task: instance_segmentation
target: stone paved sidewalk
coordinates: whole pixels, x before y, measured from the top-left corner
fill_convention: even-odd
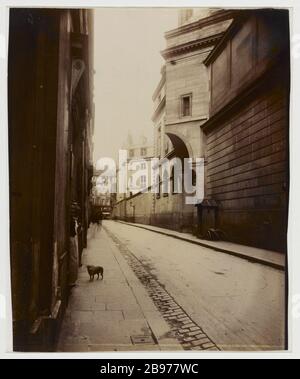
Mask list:
[[[79,269],[78,285],[73,288],[63,322],[56,351],[64,352],[115,351],[126,351],[135,350],[139,351],[152,350],[182,350],[182,346],[175,337],[170,327],[153,303],[147,292],[126,261],[115,244],[109,237],[103,228],[92,227],[89,232],[88,246],[83,255],[83,266]],[[91,283],[86,269],[87,264],[104,266],[104,280],[95,280]]]

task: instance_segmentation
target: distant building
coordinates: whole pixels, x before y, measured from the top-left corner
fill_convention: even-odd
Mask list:
[[[115,206],[113,214],[114,217],[126,220],[136,220],[134,207],[130,206],[130,199],[136,196],[149,188],[151,184],[152,167],[151,160],[154,156],[154,148],[152,144],[148,142],[147,138],[141,136],[138,141],[134,141],[129,133],[126,143],[123,145],[123,149],[127,151],[127,168],[123,168],[124,177],[125,182],[120,184],[119,175],[120,167],[117,168]],[[150,215],[150,207],[147,213],[147,219]],[[152,203],[152,197],[151,195],[150,203]],[[126,190],[122,190],[123,187]]]
[[[151,160],[154,156],[154,149],[152,144],[148,142],[147,138],[143,136],[139,137],[139,141],[133,141],[132,137],[129,134],[127,141],[125,145],[123,145],[123,149],[127,151],[127,170],[125,170],[127,182],[125,183],[124,188],[126,188],[126,191],[122,193],[119,182],[117,182],[117,200],[120,200],[124,198],[127,198],[146,189],[150,185],[151,167]],[[118,168],[119,173],[120,168]]]

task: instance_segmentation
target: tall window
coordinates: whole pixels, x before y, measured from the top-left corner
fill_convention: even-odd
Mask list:
[[[130,158],[134,157],[134,151],[135,150],[131,149],[129,151],[129,156]]]
[[[144,188],[145,188],[147,184],[146,181],[146,175],[142,175],[141,178],[141,187]]]
[[[191,106],[192,108],[192,95],[190,94],[186,95],[183,95],[181,98],[181,115],[182,117],[191,116],[192,112]]]
[[[145,148],[141,148],[141,156],[145,156],[147,153],[147,149]]]
[[[167,170],[164,170],[163,174],[162,189],[163,195],[164,197],[168,196],[169,186],[169,175]]]
[[[159,199],[161,196],[161,189],[160,180],[160,176],[157,176],[155,186],[156,184],[157,191],[156,195],[156,199]]]
[[[174,194],[175,193],[174,188],[174,167],[172,167],[171,176],[170,183],[171,189],[170,187],[171,194]]]

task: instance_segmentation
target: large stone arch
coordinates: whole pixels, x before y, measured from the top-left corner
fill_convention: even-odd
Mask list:
[[[194,159],[196,158],[200,158],[204,156],[204,145],[205,137],[200,127],[199,121],[192,121],[194,122],[180,123],[182,124],[166,125],[165,128],[165,132],[167,135],[172,134],[179,137],[185,144],[187,148],[189,153],[189,157]]]
[[[189,143],[185,140],[184,136],[183,136],[176,132],[176,134],[171,132],[166,132],[166,134],[170,139],[174,148],[175,156],[181,158],[186,158],[193,157],[193,152],[191,147]]]
[[[180,193],[171,192],[173,193],[165,199],[163,199],[163,203],[168,202],[169,206],[166,210],[162,209],[164,205],[161,205],[162,200],[160,199],[157,207],[156,207],[154,219],[156,224],[165,227],[185,232],[191,231],[194,225],[195,207],[185,202],[185,198],[186,194],[182,183],[182,187],[183,191]],[[173,154],[170,155],[170,159],[176,157],[183,161],[186,158],[194,158],[193,151],[191,145],[182,134],[168,130],[165,133],[170,139],[174,149]],[[174,180],[173,173],[172,178],[171,186],[173,186]],[[182,181],[184,177],[184,170],[183,174]]]

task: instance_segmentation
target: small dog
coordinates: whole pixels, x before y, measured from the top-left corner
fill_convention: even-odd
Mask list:
[[[103,280],[103,274],[104,270],[103,267],[99,266],[87,265],[87,270],[90,276],[90,281],[94,280],[94,276],[97,275],[97,279],[99,279],[99,276],[100,274]]]

